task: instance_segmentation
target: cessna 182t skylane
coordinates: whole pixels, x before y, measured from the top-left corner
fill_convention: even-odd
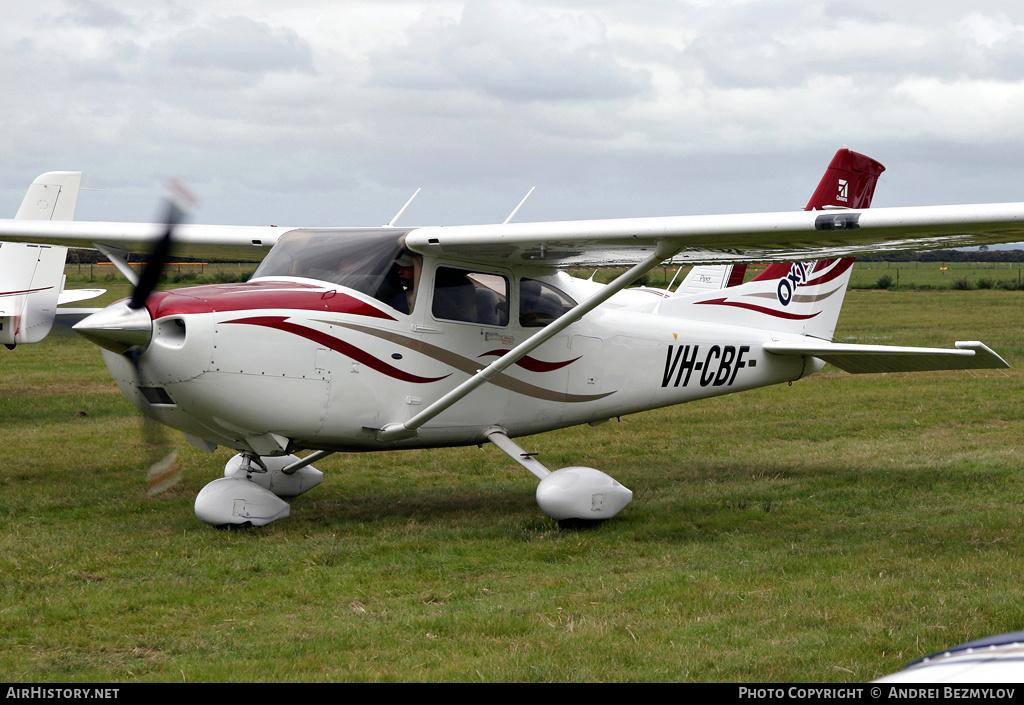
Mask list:
[[[222,477],[203,488],[194,505],[199,518],[214,525],[265,524],[289,515],[286,501],[322,481],[311,463],[331,453],[492,443],[540,479],[536,497],[543,512],[558,520],[600,520],[612,517],[631,501],[632,493],[601,471],[577,466],[550,471],[512,438],[797,379],[831,364],[853,373],[1006,367],[1005,361],[980,342],[957,342],[952,350],[831,343],[855,254],[883,250],[916,250],[1024,240],[1024,204],[868,209],[882,165],[844,148],[837,153],[804,212],[438,227],[318,228],[261,227],[74,222],[80,173],[55,171],[35,179],[16,218],[0,225],[0,341],[9,347],[42,339],[51,327],[57,302],[89,295],[62,291],[66,247],[91,243],[134,279],[123,257],[128,250],[154,250],[130,300],[116,303],[79,322],[75,330],[102,347],[105,362],[121,390],[146,416],[183,432],[191,444],[210,453],[220,444],[238,450]],[[249,282],[153,291],[172,236],[181,255],[266,255]],[[676,291],[625,287],[667,261],[695,265]],[[633,265],[607,285],[569,276],[568,267]],[[778,261],[752,280],[742,283],[748,262]]]

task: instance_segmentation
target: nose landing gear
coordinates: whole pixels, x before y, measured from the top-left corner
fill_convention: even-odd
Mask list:
[[[207,484],[199,493],[195,502],[195,513],[200,520],[218,527],[262,526],[287,517],[291,507],[280,498],[297,496],[322,483],[323,474],[308,464],[287,473],[288,468],[302,461],[296,456],[261,457],[250,454],[237,454],[226,464],[224,477]]]

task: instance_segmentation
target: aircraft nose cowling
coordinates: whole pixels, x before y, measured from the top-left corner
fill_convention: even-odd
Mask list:
[[[129,308],[127,302],[118,302],[89,316],[72,327],[75,331],[95,344],[118,354],[123,354],[133,347],[145,349],[151,342],[153,331],[152,318],[146,307],[135,309]]]

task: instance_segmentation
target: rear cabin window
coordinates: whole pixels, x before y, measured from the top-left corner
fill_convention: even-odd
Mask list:
[[[554,287],[538,280],[524,278],[520,282],[520,295],[519,322],[522,327],[541,327],[545,326],[576,306],[576,302],[566,294]]]
[[[504,276],[448,267],[438,267],[435,274],[431,313],[437,319],[496,326],[508,325],[509,317],[508,292],[509,288],[508,281]]]

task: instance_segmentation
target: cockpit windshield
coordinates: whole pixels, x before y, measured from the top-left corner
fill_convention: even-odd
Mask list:
[[[254,273],[252,278],[282,276],[310,278],[350,288],[388,303],[401,288],[394,263],[401,251],[400,238],[406,231],[356,230],[333,231],[329,230],[301,229],[288,232],[282,236]]]

